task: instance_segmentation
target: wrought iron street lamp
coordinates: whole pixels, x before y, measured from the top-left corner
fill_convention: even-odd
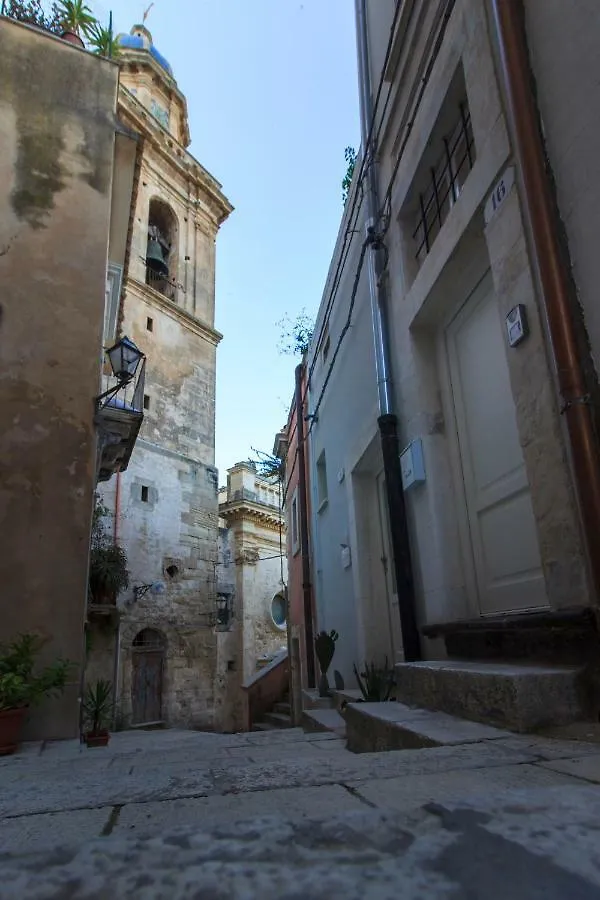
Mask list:
[[[111,366],[113,374],[117,380],[116,384],[96,398],[98,403],[103,400],[107,401],[114,396],[134,379],[141,361],[146,357],[133,341],[125,335],[113,346],[105,351]]]

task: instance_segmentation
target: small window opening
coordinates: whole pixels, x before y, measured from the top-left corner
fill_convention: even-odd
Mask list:
[[[227,665],[227,671],[231,672],[235,672],[236,670],[235,660],[228,660]]]
[[[149,410],[150,408],[150,397],[148,394],[144,394],[143,404],[144,408],[144,409]]]
[[[318,458],[316,466],[317,472],[317,489],[318,509],[324,507],[327,502],[328,498],[327,473],[325,451],[323,450]]]
[[[147,317],[146,326],[146,327],[148,331],[153,332],[153,318],[151,317]]]
[[[170,564],[165,570],[167,574],[171,579],[175,578],[178,574],[179,570],[178,566],[174,564]]]
[[[149,490],[148,486],[142,484],[141,489],[141,498],[142,502],[148,502],[149,498]]]

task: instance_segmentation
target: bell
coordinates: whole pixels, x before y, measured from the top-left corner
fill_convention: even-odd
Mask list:
[[[166,278],[168,275],[168,267],[165,262],[161,246],[157,240],[149,239],[147,246],[146,264],[153,272],[162,277]]]

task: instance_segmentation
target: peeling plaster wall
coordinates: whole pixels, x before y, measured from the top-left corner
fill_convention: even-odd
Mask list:
[[[83,629],[86,608],[88,555],[95,473],[94,401],[99,384],[114,141],[114,117],[118,67],[33,29],[2,18],[0,26],[0,280],[0,498],[2,614],[0,618],[0,640],[8,640],[20,632],[37,631],[49,639],[43,658],[47,661],[63,655],[75,663],[72,680],[61,699],[46,702],[31,715],[27,738],[63,738],[77,735],[79,679],[84,650]]]

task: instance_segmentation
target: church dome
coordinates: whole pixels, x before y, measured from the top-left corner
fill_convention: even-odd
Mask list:
[[[173,71],[170,64],[154,45],[151,33],[142,25],[134,25],[129,35],[121,34],[117,39],[122,49],[143,50],[147,51],[166,72],[173,78]]]

